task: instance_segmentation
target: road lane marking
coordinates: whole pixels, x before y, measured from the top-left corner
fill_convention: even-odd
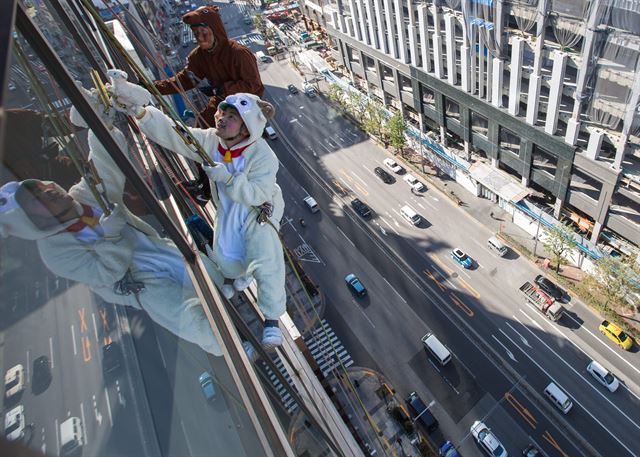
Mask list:
[[[84,307],[78,309],[78,312],[80,320],[80,332],[85,334],[88,330],[85,319],[85,311],[86,311]]]
[[[361,192],[365,197],[369,195],[369,192],[357,183],[354,183],[354,185],[357,189],[361,191]]]
[[[28,381],[29,377],[30,357],[30,352],[28,349],[26,352],[26,378]]]
[[[537,429],[536,428],[537,421],[534,415],[515,398],[510,392],[506,392],[504,396],[508,403],[512,405],[516,410],[533,429]]]
[[[49,341],[50,359],[51,369],[53,370],[55,367],[53,353],[53,346],[52,337],[49,337]]]
[[[80,402],[80,406],[81,412],[82,422],[81,426],[82,426],[84,432],[83,437],[83,444],[85,447],[88,443],[87,428],[87,423],[85,419],[83,404],[84,403]]]
[[[386,278],[383,278],[383,279],[388,285],[399,297],[406,305],[407,302],[395,288],[390,284]]]
[[[449,292],[449,294],[451,298],[457,306],[459,306],[469,317],[473,317],[474,313],[460,298],[456,296],[454,292]]]
[[[580,407],[597,423],[616,441],[626,450],[632,455],[636,456],[622,441],[607,428],[588,410],[573,398],[572,397],[573,402]],[[506,338],[508,338],[533,364],[537,366],[539,370],[543,372],[548,378],[556,384],[560,386],[561,384],[534,359],[528,352],[524,350],[513,341],[508,335],[504,334]]]
[[[640,430],[640,426],[615,405],[610,399],[600,391],[600,389],[595,386],[589,381],[579,372],[544,341],[534,333],[525,325],[522,326],[526,330],[552,353],[566,365],[576,375],[581,379],[595,392],[603,399],[622,415],[633,425]],[[529,319],[533,319],[524,312],[523,312]],[[587,409],[583,407],[586,410]]]
[[[340,168],[340,172],[348,181],[353,182],[353,179],[344,169]]]
[[[434,262],[449,276],[453,273],[453,270],[451,269],[445,264],[435,255],[428,254],[428,257]]]
[[[433,366],[447,384],[455,391],[457,395],[460,395],[460,393],[454,386],[450,381],[441,371],[431,359],[432,358],[428,358],[429,363]],[[428,409],[436,402],[432,400],[431,404],[426,408]]]
[[[513,361],[517,363],[518,363],[518,361],[515,357],[513,353],[499,340],[496,336],[492,334],[492,338],[504,349],[508,357]],[[502,330],[498,329],[501,332],[506,336]]]
[[[556,440],[552,437],[549,431],[545,430],[544,435],[543,433],[543,438],[548,442],[564,457],[568,457],[570,456],[566,453],[564,451],[559,445]]]
[[[71,324],[71,329],[73,348],[74,356],[78,355],[77,354],[77,347],[76,343],[74,326],[75,325]]]
[[[113,421],[111,409],[110,404],[110,398],[108,392],[107,387],[105,387],[105,396],[108,414],[109,419],[111,427],[113,427]]]
[[[92,318],[94,330],[96,342],[98,343],[99,342],[97,329],[97,325],[95,317],[95,313],[92,313]]]
[[[463,287],[469,291],[476,299],[480,299],[481,295],[472,287],[467,283],[462,278],[458,277],[458,280],[462,283]]]
[[[398,231],[385,219],[383,218],[385,217],[380,217],[381,220],[387,225],[398,235],[400,235]]]
[[[91,351],[91,343],[89,338],[82,334],[81,338],[83,354],[83,358],[85,362],[90,362],[92,358]]]
[[[360,305],[352,298],[351,300],[354,305],[359,310],[374,329],[376,328],[374,324],[364,311]]]
[[[356,247],[355,245],[346,235],[340,228],[341,227],[336,226],[337,229],[342,235],[354,248]]]
[[[445,291],[446,289],[435,277],[430,270],[425,270],[427,269],[423,270],[423,273],[431,279],[441,290],[441,291]]]
[[[355,171],[351,170],[350,171],[350,172],[353,176],[354,177],[360,181],[365,187],[368,187],[368,184],[360,177],[359,176]]]
[[[60,440],[59,433],[59,428],[58,421],[56,418],[54,421],[56,440],[56,445],[57,451],[56,455],[60,455],[60,445],[59,438]]]
[[[350,184],[345,181],[344,178],[340,178],[340,182],[341,180],[343,185],[344,184],[351,192],[355,193],[354,189],[350,186]]]

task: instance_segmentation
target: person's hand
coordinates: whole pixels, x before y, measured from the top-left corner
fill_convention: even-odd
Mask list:
[[[113,106],[116,110],[132,116],[139,116],[142,112],[144,106],[151,103],[153,98],[149,91],[140,86],[127,81],[127,75],[124,71],[115,69],[107,70],[107,74],[112,82],[107,84],[107,88],[113,97]]]
[[[214,166],[203,165],[203,169],[207,175],[212,181],[217,182],[222,182],[226,183],[230,179],[231,175],[224,164],[220,163],[216,163],[216,165]]]
[[[108,216],[104,214],[100,217],[100,225],[103,229],[105,238],[116,238],[120,237],[121,232],[126,224],[126,220],[122,206],[118,204],[114,204],[110,214]]]

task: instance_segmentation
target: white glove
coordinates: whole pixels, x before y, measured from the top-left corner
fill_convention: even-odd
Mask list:
[[[104,233],[105,238],[116,238],[120,237],[121,232],[126,224],[126,220],[122,206],[118,204],[114,204],[111,212],[107,217],[104,213],[101,217],[99,221]]]
[[[113,108],[126,114],[135,116],[142,111],[144,106],[151,103],[153,98],[149,91],[140,86],[127,81],[127,73],[121,70],[113,69],[106,71],[112,83],[107,84],[107,88],[114,98],[113,103]]]
[[[114,112],[111,108],[111,106],[105,106],[100,98],[99,98],[97,89],[93,88],[88,90],[83,87],[79,81],[75,81],[79,89],[83,94],[87,100],[93,107],[96,112],[101,118],[105,125],[110,128],[113,124]],[[88,126],[85,121],[73,105],[70,112],[70,117],[71,123],[80,128],[87,128]]]
[[[229,172],[224,164],[220,163],[216,163],[216,165],[212,167],[207,165],[203,165],[203,169],[207,175],[212,181],[217,182],[221,182],[226,183],[232,175]]]

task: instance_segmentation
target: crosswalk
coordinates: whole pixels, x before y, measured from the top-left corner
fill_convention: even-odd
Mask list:
[[[318,365],[324,376],[329,376],[333,370],[342,364],[346,367],[351,366],[354,362],[347,350],[344,347],[327,321],[323,319],[320,325],[315,328],[304,340],[311,354]],[[289,414],[291,414],[297,410],[298,406],[270,368],[265,365],[265,370],[269,378],[281,399],[282,403]],[[291,386],[291,377],[285,370],[280,358],[276,358],[274,362],[280,372]]]
[[[250,33],[234,37],[232,38],[239,43],[248,47],[252,43],[257,43],[260,45],[264,45],[264,40],[261,34],[256,32],[252,32]]]
[[[194,36],[190,26],[188,24],[184,23],[183,22],[182,41],[183,44],[187,44],[195,42]]]

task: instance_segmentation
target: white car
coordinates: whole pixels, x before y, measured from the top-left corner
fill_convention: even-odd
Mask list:
[[[489,455],[495,457],[507,457],[508,454],[504,447],[489,428],[481,421],[475,421],[470,429],[471,434],[485,452]]]
[[[5,416],[5,435],[8,441],[12,441],[21,440],[24,436],[25,423],[24,416],[24,409],[23,405],[19,405],[9,411]]]
[[[619,386],[619,382],[617,378],[610,372],[600,364],[596,361],[592,361],[587,365],[587,370],[596,380],[607,388],[611,392],[615,392]]]
[[[423,191],[425,189],[425,185],[422,182],[418,181],[416,177],[411,174],[408,174],[402,179],[410,185],[412,189],[419,192]]]
[[[383,164],[389,168],[395,173],[399,174],[403,172],[404,170],[405,169],[392,159],[391,158],[387,158],[383,160]]]
[[[24,388],[24,369],[21,364],[17,364],[8,370],[5,375],[5,398],[9,398],[21,392]]]

